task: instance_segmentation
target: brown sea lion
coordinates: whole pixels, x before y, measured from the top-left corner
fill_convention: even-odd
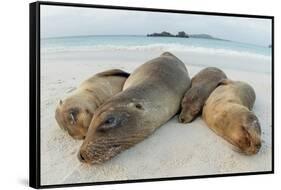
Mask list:
[[[68,131],[69,135],[76,139],[83,139],[86,135],[88,128],[94,113],[97,108],[107,100],[122,90],[125,80],[128,78],[129,74],[121,70],[117,69],[114,69],[103,72],[97,74],[83,82],[81,84],[71,95],[64,100],[60,100],[55,113],[55,117],[60,127]]]
[[[224,72],[217,68],[213,67],[209,67],[202,70],[192,78],[191,83],[191,88],[187,90],[187,91],[184,96],[181,103],[181,112],[179,116],[179,122],[184,123],[188,123],[195,119],[202,110],[204,104],[207,99],[211,93],[217,86],[221,81],[227,78]]]
[[[185,92],[190,86],[190,79],[185,65],[176,57],[170,53],[166,52],[160,56],[145,63],[135,70],[126,81],[122,92],[118,94],[99,107],[94,116],[85,139],[78,154],[80,161],[93,164],[98,164],[110,159],[119,153],[131,147],[144,139],[150,135],[158,128],[165,123],[179,111],[181,99]]]
[[[255,93],[253,89],[249,84],[242,82],[237,82],[226,80],[213,91],[207,100],[203,108],[203,118],[209,128],[213,130],[217,134],[222,137],[236,147],[237,150],[248,155],[256,154],[259,150],[261,146],[261,132],[260,125],[258,119],[255,115],[251,110],[255,101]]]

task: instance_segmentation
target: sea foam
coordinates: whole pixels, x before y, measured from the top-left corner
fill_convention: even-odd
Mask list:
[[[185,53],[183,52],[194,53],[202,53],[210,55],[217,55],[234,56],[253,57],[267,60],[271,60],[271,56],[269,55],[264,55],[252,52],[246,51],[241,51],[229,49],[217,48],[201,47],[189,45],[174,44],[172,43],[167,44],[161,43],[157,43],[159,44],[139,45],[102,45],[80,46],[68,46],[43,47],[41,51],[43,53],[51,53],[68,52],[72,52],[95,51],[136,51],[134,52],[143,51],[143,52],[150,51],[158,51],[162,52],[166,51],[175,52],[180,52]]]

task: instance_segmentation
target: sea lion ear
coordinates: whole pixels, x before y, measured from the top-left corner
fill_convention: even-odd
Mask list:
[[[93,116],[93,114],[89,109],[85,109],[86,113],[88,114],[92,114]]]
[[[59,105],[62,105],[63,104],[62,100],[59,100]]]
[[[142,105],[140,103],[136,103],[135,106],[137,109],[143,110],[144,109]]]
[[[136,102],[132,102],[127,105],[130,107],[135,107],[135,108],[140,110],[144,110],[143,105],[140,103]]]

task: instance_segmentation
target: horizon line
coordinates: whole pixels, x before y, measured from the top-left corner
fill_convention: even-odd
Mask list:
[[[84,34],[86,35],[80,34],[82,35],[74,35],[60,36],[42,37],[41,40],[53,39],[66,38],[84,37],[104,36],[138,36],[143,37],[148,35],[146,34]],[[251,45],[265,47],[267,47],[273,44],[270,43],[266,45],[257,44],[244,42],[231,40],[222,38],[218,38],[210,34],[204,33],[194,33],[190,35],[199,34],[206,34],[212,36],[214,39],[211,40],[222,40],[226,41],[239,43]],[[198,38],[201,39],[209,39],[207,38]],[[165,37],[163,38],[167,38],[169,37]]]

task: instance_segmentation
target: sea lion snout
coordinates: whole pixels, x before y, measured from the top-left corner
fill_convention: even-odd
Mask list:
[[[179,118],[178,118],[180,123],[188,123],[192,121],[193,120],[193,116],[192,116],[188,114],[182,114],[182,112],[179,116]]]
[[[90,160],[87,154],[86,155],[86,151],[82,150],[80,150],[77,155],[78,158],[80,162],[85,163],[89,163],[90,165],[90,161],[88,160]]]
[[[178,119],[180,123],[189,123],[193,121],[199,113],[201,110],[200,111],[201,105],[201,101],[197,100],[190,100],[186,98],[182,101],[182,109]]]
[[[179,122],[182,123],[186,123],[185,119],[183,119],[185,118],[180,115],[179,118]]]
[[[198,102],[185,102],[185,104],[186,105],[182,106],[181,114],[180,112],[179,118],[178,118],[180,123],[189,123],[193,121],[196,117],[200,111],[200,105],[198,105]]]
[[[249,135],[247,131],[244,135],[240,136],[238,140],[237,139],[237,144],[241,151],[247,155],[253,155],[259,152],[259,151],[261,147],[261,140],[260,142],[259,138],[253,137],[253,134]]]
[[[107,161],[113,157],[117,154],[122,151],[122,149],[121,145],[112,143],[112,145],[110,141],[105,141],[101,143],[96,142],[94,143],[84,144],[80,149],[77,156],[79,160],[83,163],[92,164],[100,164],[105,162],[106,161]]]
[[[246,122],[244,127],[245,133],[245,134],[249,140],[250,143],[248,147],[242,147],[246,150],[244,152],[248,155],[256,154],[260,149],[261,147],[261,137],[260,139],[261,133],[260,124],[257,118],[254,114],[250,113],[246,119]]]
[[[80,162],[85,162],[85,157],[84,159],[83,154],[81,154],[80,150],[77,155],[78,158]]]
[[[242,112],[240,108],[240,112],[234,112],[227,114],[229,115],[225,115],[222,118],[226,119],[229,121],[226,126],[229,130],[225,131],[224,135],[226,135],[226,139],[228,136],[230,141],[234,146],[238,147],[238,149],[234,148],[234,150],[236,150],[247,155],[252,155],[258,153],[259,149],[261,148],[260,125],[257,118],[252,112],[245,109]],[[230,120],[229,120],[226,118],[230,118]],[[231,107],[235,107],[234,105]]]
[[[106,112],[102,109],[99,109],[93,118],[86,136],[85,140],[81,146],[78,154],[78,158],[81,162],[91,164],[98,164],[104,162],[108,160],[117,154],[130,144],[127,140],[130,135],[128,131],[127,125],[129,121],[130,115],[121,108],[119,109],[111,109]],[[109,105],[110,108],[110,102]]]

